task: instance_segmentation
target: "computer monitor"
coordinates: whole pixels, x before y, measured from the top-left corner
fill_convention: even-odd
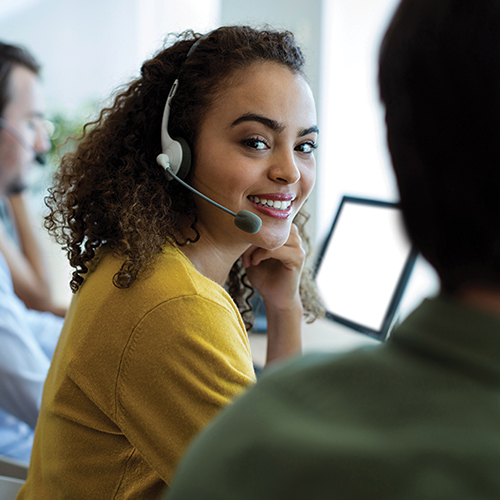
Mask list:
[[[327,311],[327,318],[336,321],[377,339],[384,340],[389,332],[398,306],[414,265],[417,255],[406,234],[398,204],[389,202],[349,196],[344,196],[342,199],[328,235],[320,251],[315,268],[315,279]]]

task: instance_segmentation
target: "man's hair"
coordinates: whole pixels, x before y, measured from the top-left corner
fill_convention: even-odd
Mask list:
[[[32,55],[24,48],[0,42],[0,116],[2,116],[5,108],[10,100],[9,91],[9,78],[12,70],[16,65],[25,67],[38,75],[40,71],[40,66]]]
[[[468,285],[499,286],[500,280],[500,0],[403,0],[395,14],[382,43],[379,62],[379,82],[381,99],[385,105],[388,143],[399,188],[402,208],[409,235],[423,255],[435,268],[440,277],[443,290],[452,293]]]

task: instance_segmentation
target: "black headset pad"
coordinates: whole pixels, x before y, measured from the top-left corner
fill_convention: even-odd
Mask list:
[[[180,167],[177,176],[182,179],[186,179],[189,173],[191,165],[191,151],[190,147],[185,139],[179,137],[174,140],[180,143],[182,150],[182,159]]]

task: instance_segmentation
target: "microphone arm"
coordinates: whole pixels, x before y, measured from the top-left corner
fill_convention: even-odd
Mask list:
[[[21,135],[19,131],[14,127],[6,120],[0,116],[0,127],[3,128],[13,136],[23,147],[29,151],[33,151],[35,155],[35,160],[41,165],[45,165],[46,161],[45,155],[36,151],[33,147],[26,143],[24,139]]]
[[[171,170],[170,166],[165,168],[166,172],[179,182],[185,187],[195,194],[202,198],[206,201],[217,207],[222,210],[236,218],[237,214],[204,195],[198,191],[181,179]]]
[[[237,214],[199,192],[176,175],[172,170],[169,163],[168,155],[164,154],[160,154],[157,158],[158,164],[162,166],[165,170],[167,177],[171,180],[172,178],[176,180],[192,192],[206,201],[227,213],[235,218],[234,223],[239,229],[250,234],[254,234],[258,232],[262,225],[262,219],[255,214],[246,210],[240,210]]]

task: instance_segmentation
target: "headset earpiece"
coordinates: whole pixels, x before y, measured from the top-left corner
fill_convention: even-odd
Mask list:
[[[190,147],[186,140],[181,137],[176,138],[176,143],[180,144],[182,151],[182,157],[181,162],[177,176],[183,180],[187,178],[190,170],[192,160],[191,151]]]
[[[170,168],[176,176],[184,180],[188,176],[191,164],[191,151],[187,142],[183,138],[179,137],[169,143],[163,153],[157,156],[157,163],[165,169]],[[170,181],[172,177],[167,170],[166,175]]]
[[[182,138],[177,138],[176,140],[172,140],[167,149],[161,154],[157,156],[157,163],[165,169],[169,168],[180,178],[184,180],[188,176],[191,164],[191,153],[188,143]],[[172,176],[166,171],[167,178],[171,180]]]
[[[161,135],[162,152],[157,158],[157,163],[165,169],[169,167],[175,175],[182,179],[187,178],[191,165],[192,156],[190,148],[186,140],[180,137],[172,139],[169,134],[168,129],[171,101],[175,94],[179,83],[177,78],[173,84],[169,92],[166,102],[162,118]],[[193,43],[186,57],[188,59],[200,42],[209,36],[209,34],[201,37]],[[166,172],[167,177],[171,180],[172,176]]]
[[[174,174],[182,179],[186,178],[189,172],[191,164],[191,150],[186,140],[180,137],[173,140],[169,134],[168,129],[170,110],[170,103],[176,92],[179,80],[175,80],[171,88],[166,102],[162,119],[161,138],[162,150],[162,154],[158,155],[157,159],[157,163],[164,168],[170,167]]]

